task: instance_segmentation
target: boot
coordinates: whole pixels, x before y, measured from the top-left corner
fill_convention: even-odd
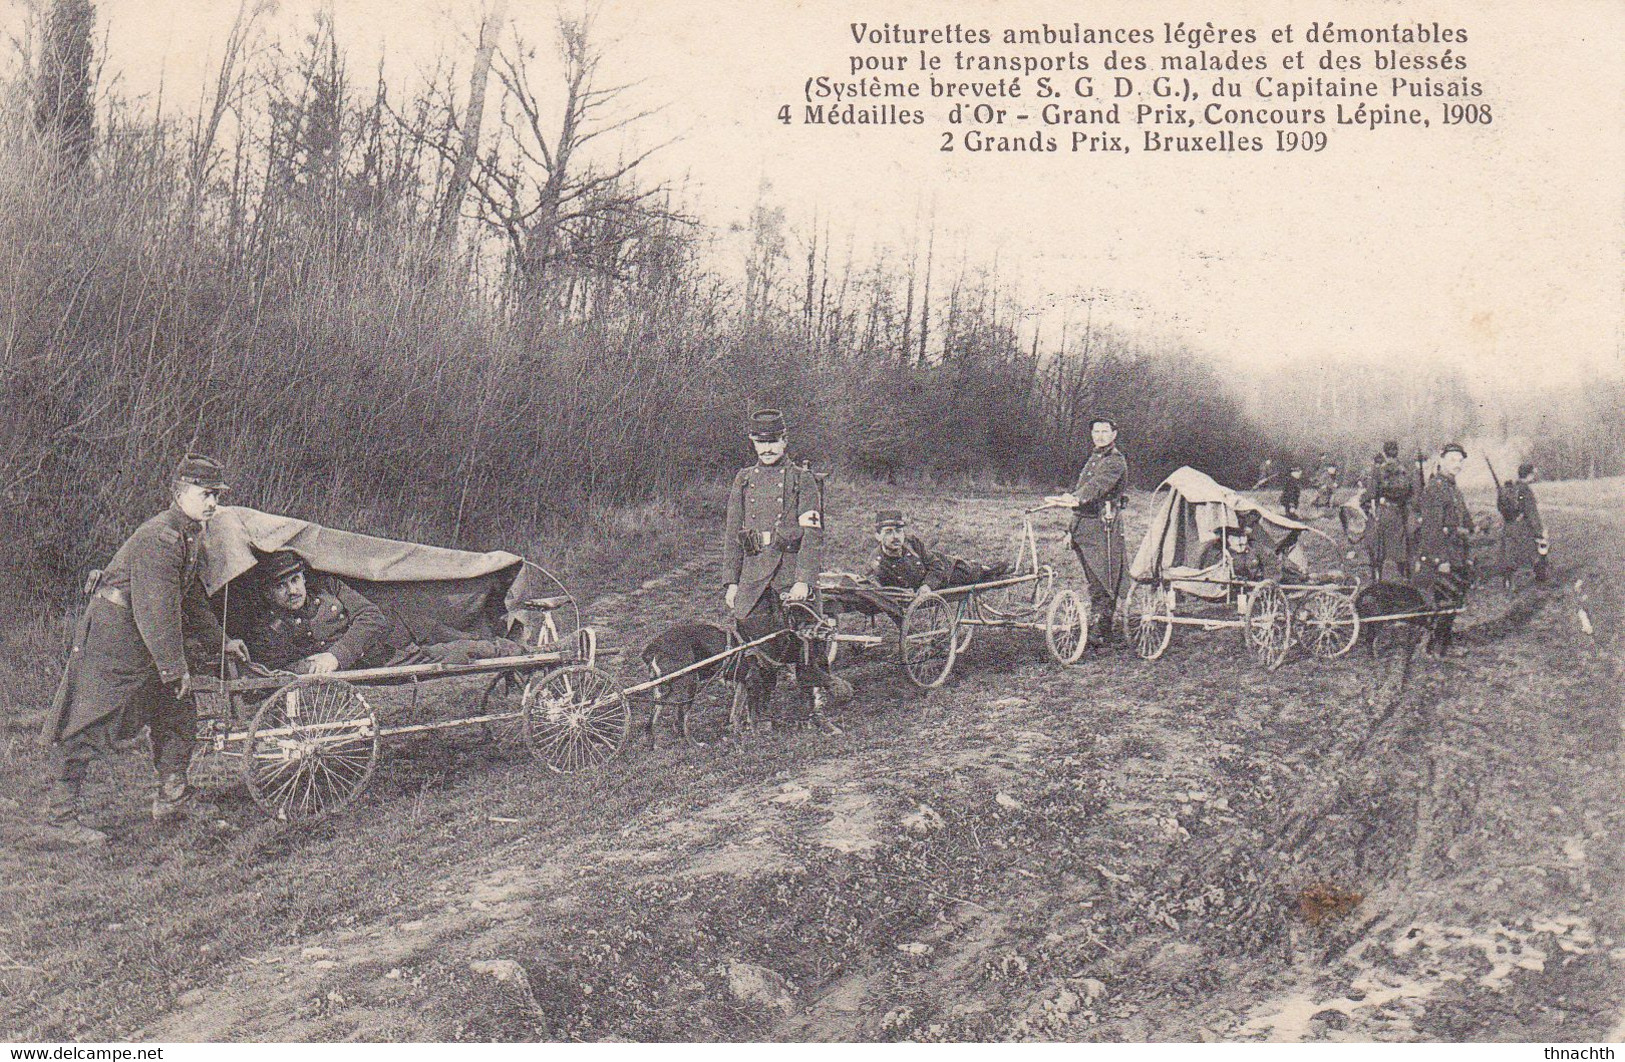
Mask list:
[[[830,699],[827,691],[821,687],[813,687],[812,692],[812,707],[809,721],[820,729],[828,736],[839,736],[845,732],[828,718],[825,711]]]
[[[169,772],[162,775],[152,807],[152,817],[154,822],[161,823],[186,817],[191,795],[187,782],[186,774],[181,772]]]
[[[84,847],[97,847],[105,845],[109,839],[107,834],[78,822],[81,786],[75,781],[58,780],[53,783],[48,796],[47,821],[44,833],[46,841],[53,845]]]

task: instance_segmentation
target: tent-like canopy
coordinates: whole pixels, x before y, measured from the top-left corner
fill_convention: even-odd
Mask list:
[[[1154,492],[1151,521],[1130,566],[1130,576],[1137,581],[1154,581],[1170,568],[1192,573],[1198,569],[1205,550],[1227,530],[1240,527],[1240,513],[1255,513],[1262,522],[1283,533],[1276,547],[1286,559],[1307,570],[1308,564],[1297,539],[1306,531],[1329,536],[1303,523],[1266,508],[1187,465],[1170,474]]]
[[[402,636],[423,645],[460,639],[506,637],[515,623],[527,621],[524,602],[547,595],[569,595],[555,578],[518,555],[500,551],[477,553],[404,542],[323,527],[310,522],[242,507],[222,507],[207,526],[202,538],[202,576],[206,591],[232,613],[260,606],[258,596],[243,576],[256,566],[258,555],[285,548],[300,553],[312,570],[341,577],[390,616]]]

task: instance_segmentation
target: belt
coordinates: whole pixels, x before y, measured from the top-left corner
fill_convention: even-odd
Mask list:
[[[128,595],[123,589],[112,586],[98,588],[92,596],[107,601],[121,608],[130,608],[130,603]]]

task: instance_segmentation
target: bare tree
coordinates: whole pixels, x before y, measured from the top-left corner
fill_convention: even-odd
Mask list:
[[[440,240],[447,240],[454,236],[464,200],[467,196],[472,173],[479,152],[488,80],[497,46],[497,40],[506,20],[507,0],[494,0],[492,7],[481,21],[474,65],[470,77],[469,95],[459,150],[454,162],[449,185],[442,203],[437,235]]]
[[[646,225],[685,220],[664,208],[664,185],[641,186],[634,180],[637,167],[668,141],[605,165],[589,161],[589,144],[656,113],[653,109],[617,115],[615,106],[630,85],[599,86],[598,73],[602,54],[591,40],[591,15],[559,18],[557,32],[563,91],[562,106],[552,110],[531,76],[536,53],[515,32],[510,45],[495,52],[493,68],[503,88],[503,139],[494,149],[474,157],[470,182],[482,221],[508,245],[512,278],[529,294],[561,295],[570,292],[569,274],[582,271],[618,274],[625,244],[647,237]],[[548,115],[557,113],[557,128],[549,127]],[[451,151],[450,145],[438,145],[443,154]]]
[[[44,26],[44,42],[35,79],[35,124],[61,162],[73,168],[81,167],[90,158],[94,145],[94,117],[92,61],[93,55],[92,33],[95,21],[95,9],[91,0],[54,0]]]

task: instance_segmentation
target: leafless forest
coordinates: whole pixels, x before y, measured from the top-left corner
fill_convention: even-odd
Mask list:
[[[661,140],[661,114],[640,112],[600,70],[601,44],[590,19],[560,18],[550,39],[522,40],[497,4],[404,96],[381,70],[355,69],[324,18],[289,39],[273,32],[265,0],[246,0],[209,83],[131,99],[110,76],[94,0],[39,0],[5,9],[13,31],[0,99],[0,456],[4,565],[24,592],[62,586],[106,554],[155,499],[177,454],[192,445],[224,457],[252,505],[445,544],[524,545],[540,527],[565,527],[586,508],[644,499],[736,463],[738,417],[755,402],[779,402],[797,412],[799,450],[844,474],[1067,479],[1087,447],[1086,418],[1107,409],[1124,422],[1143,479],[1188,461],[1236,483],[1268,452],[1365,451],[1383,432],[1433,440],[1457,432],[1528,438],[1554,477],[1619,473],[1619,384],[1490,407],[1461,379],[1309,365],[1282,378],[1238,386],[1196,352],[1079,319],[1041,328],[994,264],[946,252],[927,217],[913,245],[862,251],[823,221],[764,195],[738,212],[748,259],[725,271],[709,264],[727,220],[695,217],[681,188],[645,175]],[[649,147],[637,155],[616,148],[632,128]]]

